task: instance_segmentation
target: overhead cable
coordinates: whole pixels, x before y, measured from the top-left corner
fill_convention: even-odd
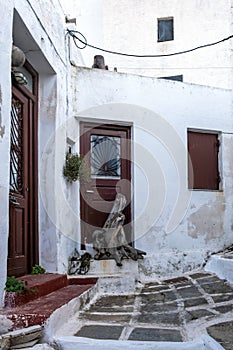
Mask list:
[[[153,54],[139,55],[113,51],[105,49],[92,45],[88,43],[86,37],[80,32],[75,30],[71,30],[67,29],[68,34],[72,37],[75,44],[79,49],[84,49],[88,47],[105,52],[110,54],[139,58],[152,58],[167,57],[179,55],[195,51],[196,50],[216,45],[224,42],[233,38],[233,34],[227,37],[212,43],[202,45],[189,49],[182,51],[172,53],[164,54]]]

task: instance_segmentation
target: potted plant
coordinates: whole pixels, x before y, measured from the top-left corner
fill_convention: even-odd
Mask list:
[[[88,167],[86,162],[80,155],[67,152],[66,155],[66,159],[65,164],[63,168],[63,175],[66,177],[67,181],[71,183],[77,181],[77,180],[82,181],[86,181],[89,176],[89,167]]]
[[[5,306],[8,307],[14,307],[23,304],[27,300],[27,296],[33,294],[31,293],[35,294],[39,293],[37,288],[29,288],[28,286],[28,282],[25,280],[19,280],[14,276],[7,276],[7,280],[6,281],[4,290],[6,291],[5,298]]]
[[[14,276],[7,276],[7,279],[4,290],[7,292],[15,292],[19,295],[21,295],[23,291],[28,291],[27,282],[28,281],[23,281],[19,280]]]
[[[44,274],[46,272],[45,268],[44,268],[41,266],[37,264],[35,264],[32,269],[32,270],[31,274],[36,275],[40,274]]]

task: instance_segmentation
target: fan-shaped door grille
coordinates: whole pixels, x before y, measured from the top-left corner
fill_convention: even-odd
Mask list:
[[[121,174],[120,149],[120,137],[105,136],[95,135],[91,135],[91,173],[92,177],[105,178],[120,178]]]

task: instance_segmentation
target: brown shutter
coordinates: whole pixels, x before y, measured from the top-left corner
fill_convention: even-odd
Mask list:
[[[188,149],[193,169],[193,185],[189,182],[189,188],[200,189],[219,190],[219,182],[220,180],[218,166],[218,155],[219,145],[218,134],[196,132],[188,131]]]

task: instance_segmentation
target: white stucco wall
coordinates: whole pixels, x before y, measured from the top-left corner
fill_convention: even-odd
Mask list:
[[[136,241],[136,247],[147,252],[147,256],[141,266],[142,271],[148,276],[181,272],[197,268],[202,264],[209,253],[221,250],[232,243],[232,223],[231,206],[233,193],[231,148],[233,140],[232,133],[233,129],[232,120],[232,94],[230,90],[219,89],[189,84],[185,84],[125,74],[121,74],[99,70],[92,70],[83,68],[74,73],[74,78],[77,83],[74,99],[76,103],[75,115],[77,120],[87,119],[115,123],[133,124],[133,177],[132,182],[134,194],[134,233]],[[217,131],[221,133],[222,142],[220,147],[222,185],[223,191],[188,191],[187,186],[187,128]]]
[[[103,7],[102,0],[68,0],[60,0],[66,14],[68,18],[72,19],[76,19],[77,26],[77,30],[82,33],[84,33],[87,38],[97,46],[103,46]],[[92,67],[94,59],[93,60],[94,56],[99,53],[94,49],[88,47],[84,50],[82,50],[82,55],[83,61],[81,66],[85,66]],[[84,46],[81,43],[80,47]],[[81,40],[84,39],[80,36]]]
[[[69,2],[62,0],[62,4],[69,15],[77,18],[77,28],[86,38],[89,44],[112,51],[140,55],[155,55],[166,54],[183,51],[207,44],[219,41],[232,35],[233,11],[232,0],[206,0],[169,0],[165,2],[161,0],[136,0],[88,0],[84,1],[70,0]],[[102,54],[105,58],[105,62],[112,71],[116,66],[118,71],[147,76],[164,77],[179,75],[183,75],[184,82],[188,82],[224,88],[233,88],[233,77],[232,58],[233,38],[220,44],[181,55],[157,58],[139,58],[114,55],[87,47],[82,52],[86,66],[92,67],[94,54]],[[174,17],[174,40],[165,42],[157,42],[157,18]]]
[[[130,1],[103,0],[103,16],[104,48],[111,50],[142,55],[149,54],[164,54],[182,51],[217,41],[232,35],[232,14],[231,0],[224,0],[220,2],[216,0],[181,0],[177,1],[171,0],[165,2],[161,0]],[[232,52],[233,39],[215,46],[199,50],[183,55],[161,58],[136,58],[105,54],[106,62],[111,68],[118,67],[118,71],[160,77],[178,75],[182,74],[185,82],[228,88],[233,88]],[[157,18],[174,17],[174,41],[157,42]]]

